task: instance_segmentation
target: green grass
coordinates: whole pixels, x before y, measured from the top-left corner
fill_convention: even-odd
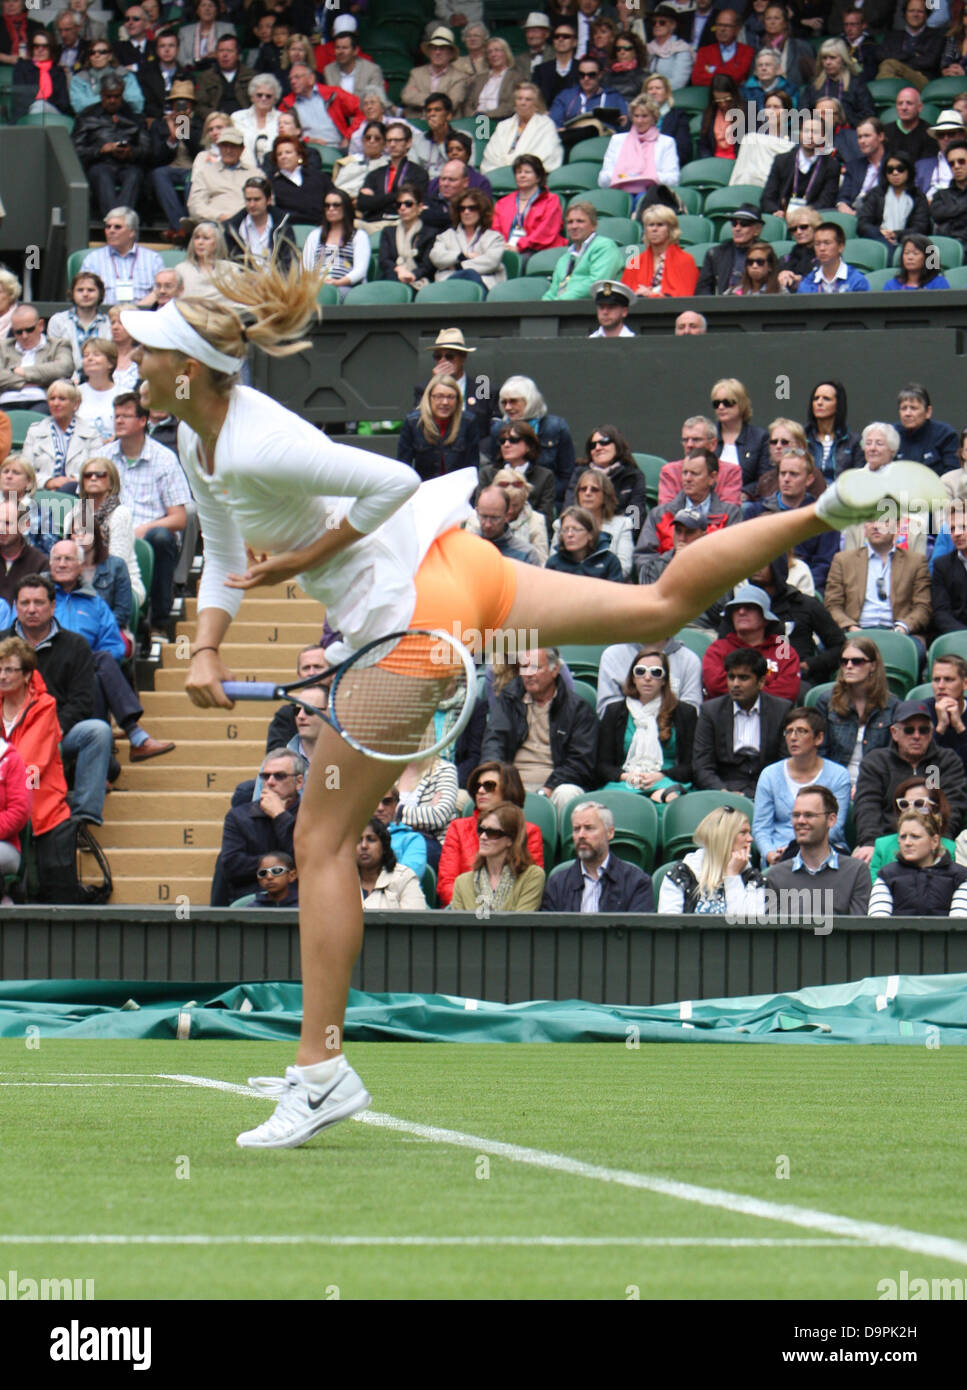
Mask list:
[[[21,1234],[187,1234],[824,1238],[824,1233],[491,1157],[486,1179],[477,1152],[350,1121],[300,1149],[267,1153],[238,1150],[234,1137],[270,1114],[271,1101],[159,1082],[156,1073],[177,1072],[241,1083],[249,1074],[280,1075],[293,1054],[290,1043],[41,1042],[36,1050],[8,1039],[0,1042],[1,1232]],[[374,1109],[407,1120],[781,1203],[967,1240],[962,1106],[964,1049],[845,1047],[526,1045],[510,1046],[355,1044],[350,1055],[374,1097]],[[966,1276],[967,1268],[892,1248],[557,1247],[109,1246],[2,1245],[0,1266],[25,1276],[94,1278],[96,1298],[324,1298],[336,1288],[340,1298],[625,1298],[630,1285],[644,1298],[876,1298],[876,1282],[903,1269],[928,1277]],[[777,1160],[788,1158],[790,1178],[776,1179]]]

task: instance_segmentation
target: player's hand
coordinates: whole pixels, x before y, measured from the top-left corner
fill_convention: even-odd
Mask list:
[[[301,551],[285,551],[274,555],[262,554],[258,557],[248,545],[246,551],[248,563],[246,570],[243,575],[229,574],[226,579],[227,587],[246,590],[265,585],[271,585],[292,579],[302,572],[305,567],[304,558]]]
[[[221,684],[225,681],[233,679],[233,674],[223,663],[218,653],[211,650],[205,650],[192,657],[186,684],[186,691],[192,703],[201,708],[220,707],[231,710],[235,705],[225,694]]]

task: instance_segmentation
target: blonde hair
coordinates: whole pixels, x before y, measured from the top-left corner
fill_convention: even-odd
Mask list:
[[[224,113],[216,110],[209,113],[204,122],[203,126],[201,143],[203,149],[207,150],[211,148],[214,138],[212,133],[215,125],[221,121],[223,129],[232,124],[231,118]]]
[[[107,359],[112,369],[117,368],[118,350],[113,340],[96,337],[87,339],[81,349],[82,360],[84,354],[88,349],[95,350]]]
[[[56,388],[70,399],[75,407],[81,402],[81,392],[75,383],[69,379],[65,378],[61,378],[55,380],[48,385],[45,394],[49,396],[50,391]]]
[[[669,79],[663,74],[655,72],[656,73],[650,73],[645,77],[644,88],[646,95],[648,86],[654,81],[659,81],[663,85],[665,93],[665,100],[671,108],[674,104],[673,91]]]
[[[121,485],[119,471],[114,461],[105,456],[92,456],[85,459],[82,465],[78,485],[78,495],[83,500],[85,496],[84,489],[85,473],[89,466],[96,463],[108,473],[111,485],[110,496],[120,496]]]
[[[451,445],[458,437],[463,411],[463,402],[458,382],[451,376],[445,375],[430,380],[422,396],[419,407],[420,424],[426,439],[432,443],[440,442]],[[430,399],[432,391],[442,386],[452,391],[456,397],[456,405],[446,437],[441,442],[439,431],[431,408]]]
[[[211,279],[228,304],[187,296],[178,300],[178,310],[189,324],[217,350],[229,356],[244,359],[247,345],[252,344],[271,356],[285,357],[307,349],[308,341],[300,336],[319,314],[316,298],[323,278],[316,272],[306,273],[297,258],[284,271],[276,258],[262,266],[247,257],[245,262],[217,261]],[[204,368],[209,372],[214,389],[222,391],[230,389],[237,375]],[[243,322],[241,310],[248,311]]]
[[[725,378],[717,381],[712,387],[710,395],[713,400],[720,391],[725,391],[734,397],[741,410],[743,421],[748,423],[752,415],[752,408],[749,396],[742,382],[734,378]]]
[[[767,432],[770,439],[773,432],[777,429],[785,430],[791,436],[792,442],[790,446],[784,446],[784,453],[790,448],[799,449],[811,457],[811,453],[805,433],[801,425],[785,417],[777,417],[767,426]]]
[[[193,230],[185,252],[186,259],[197,268],[201,268],[195,241],[195,237],[199,229],[206,228],[211,230],[215,237],[215,244],[213,258],[215,262],[226,259],[228,254],[225,236],[222,226],[216,222],[207,220],[197,223]]]
[[[487,40],[486,47],[495,44],[500,46],[503,52],[507,68],[513,68],[515,59],[514,54],[508,42],[504,39],[498,36],[492,36]]]
[[[37,480],[36,471],[32,462],[20,454],[12,453],[0,462],[0,469],[12,466],[20,469],[27,480],[26,496],[32,496],[37,487]]]
[[[5,291],[10,297],[13,304],[20,300],[22,292],[22,286],[19,280],[9,271],[4,269],[0,269],[0,290]]]
[[[642,223],[644,227],[649,222],[663,224],[669,228],[669,242],[676,245],[679,241],[681,236],[681,230],[677,215],[671,208],[661,204],[653,204],[642,210]]]
[[[826,75],[822,67],[822,58],[827,55],[835,55],[840,57],[843,65],[840,78],[844,91],[849,89],[851,78],[858,75],[859,67],[853,58],[847,45],[843,39],[833,37],[827,39],[820,45],[817,55],[817,65],[818,71],[813,83],[814,90],[818,91],[826,82]]]
[[[718,806],[702,819],[696,827],[693,835],[694,842],[705,850],[698,877],[699,896],[706,898],[712,897],[723,884],[736,835],[750,828],[747,816],[730,806]]]
[[[638,110],[644,110],[651,114],[656,125],[660,122],[661,116],[660,106],[650,97],[643,93],[633,99],[628,105],[629,113],[633,113]]]

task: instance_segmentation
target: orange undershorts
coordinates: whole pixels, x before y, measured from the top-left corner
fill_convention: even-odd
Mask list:
[[[517,576],[514,563],[502,555],[493,544],[479,536],[455,527],[437,538],[430,547],[415,577],[417,599],[410,626],[414,628],[440,628],[458,637],[474,651],[488,640],[487,634],[501,630],[516,596]]]

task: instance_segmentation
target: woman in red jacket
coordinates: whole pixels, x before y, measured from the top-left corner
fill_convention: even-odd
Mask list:
[[[472,816],[452,820],[447,830],[442,850],[437,878],[437,897],[440,907],[450,906],[455,878],[472,868],[479,849],[478,827],[480,816],[499,803],[508,801],[523,809],[525,794],[520,775],[512,764],[489,761],[479,765],[470,773],[466,788],[476,804]],[[544,863],[542,835],[538,826],[528,822],[526,826],[527,847],[534,863],[542,868]]]
[[[15,747],[0,737],[0,876],[16,874],[20,866],[21,856],[20,834],[29,822],[32,800],[32,794],[23,760]],[[0,686],[5,688],[15,673],[19,674],[19,659],[15,656],[0,657]],[[0,905],[10,905],[11,901],[5,894],[0,901]]]
[[[522,154],[515,159],[512,165],[517,191],[498,200],[494,210],[493,229],[500,232],[510,248],[520,252],[522,271],[529,256],[537,251],[566,245],[567,241],[562,232],[563,212],[559,198],[547,190],[547,174],[541,159],[531,154]]]
[[[19,755],[26,770],[26,783],[34,790],[30,815],[34,837],[42,836],[70,818],[70,810],[66,800],[67,786],[59,750],[61,734],[54,697],[49,694],[39,671],[33,649],[20,638],[10,637],[0,642],[0,687],[4,735]]]
[[[673,210],[661,204],[655,204],[644,208],[643,221],[646,243],[643,248],[630,258],[621,281],[641,297],[686,297],[694,294],[699,274],[698,267],[693,258],[678,245],[681,233],[677,217]]]

